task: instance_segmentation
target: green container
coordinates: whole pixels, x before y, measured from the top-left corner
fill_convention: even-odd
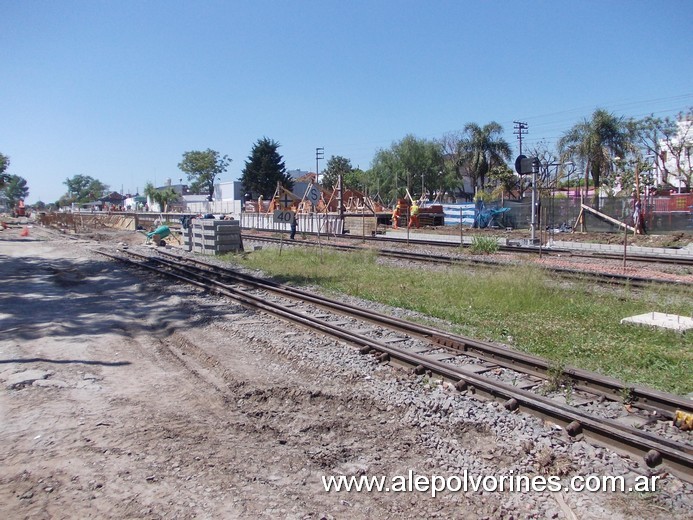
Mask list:
[[[151,238],[155,235],[158,235],[160,239],[166,238],[166,237],[170,235],[170,230],[168,226],[160,226],[153,231],[147,234],[147,238]]]

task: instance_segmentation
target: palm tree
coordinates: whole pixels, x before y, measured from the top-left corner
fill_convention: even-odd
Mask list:
[[[460,165],[466,174],[472,180],[473,186],[483,189],[485,185],[486,177],[492,168],[504,165],[511,155],[510,145],[502,137],[503,129],[501,125],[495,122],[491,122],[481,127],[475,123],[469,123],[464,127],[463,136],[459,143],[459,151]]]
[[[588,175],[591,175],[594,185],[596,199],[602,178],[606,177],[612,172],[614,157],[619,156],[623,157],[631,145],[626,123],[623,118],[618,118],[612,114],[602,109],[596,109],[590,120],[585,119],[574,126],[560,138],[557,145],[562,162],[572,160],[577,164],[585,165],[586,189],[587,194],[587,183]]]
[[[156,189],[152,183],[148,182],[145,186],[144,191],[145,195],[153,202],[158,204],[161,212],[166,212],[168,208],[169,203],[178,200],[178,195],[173,188],[169,186],[165,188]]]

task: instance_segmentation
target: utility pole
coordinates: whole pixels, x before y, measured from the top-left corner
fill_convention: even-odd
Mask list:
[[[519,155],[522,155],[522,136],[528,134],[528,125],[526,122],[514,121],[514,134],[518,136],[519,146]]]
[[[537,215],[537,203],[538,199],[537,186],[537,175],[539,172],[540,163],[538,159],[534,158],[532,162],[532,204],[531,227],[531,245],[535,245],[536,241]]]
[[[320,184],[319,183],[319,160],[324,159],[324,147],[320,147],[316,148],[316,183]]]

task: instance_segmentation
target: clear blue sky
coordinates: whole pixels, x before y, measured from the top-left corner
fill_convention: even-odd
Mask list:
[[[117,191],[134,192],[150,181],[158,185],[184,176],[177,167],[183,152],[211,148],[234,159],[221,181],[238,180],[254,143],[264,136],[278,141],[288,169],[315,170],[315,147],[324,147],[326,160],[334,154],[349,158],[353,165],[367,170],[376,151],[408,135],[435,139],[472,121],[482,125],[495,120],[505,128],[507,140],[516,147],[513,120],[528,122],[527,142],[552,141],[599,107],[623,116],[673,115],[693,104],[693,4],[690,0],[470,1],[299,0],[155,1],[0,0],[0,152],[11,157],[10,173],[27,178],[31,201],[53,202],[66,192],[65,179],[78,174],[93,176]]]

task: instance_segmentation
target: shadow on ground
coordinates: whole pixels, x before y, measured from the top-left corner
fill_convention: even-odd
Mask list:
[[[123,268],[109,260],[78,259],[74,260],[46,260],[42,258],[0,256],[0,333],[3,340],[28,340],[47,336],[76,338],[83,335],[114,334],[129,336],[144,331],[164,330],[184,320],[188,328],[196,325],[186,310],[186,297],[197,293],[195,289],[180,286],[175,295],[164,294],[156,289],[166,282],[155,276],[148,277]]]

